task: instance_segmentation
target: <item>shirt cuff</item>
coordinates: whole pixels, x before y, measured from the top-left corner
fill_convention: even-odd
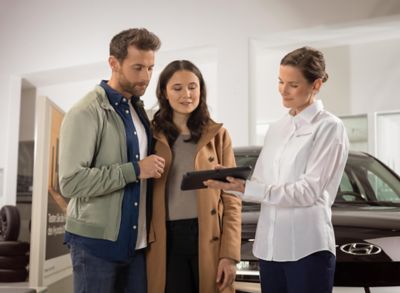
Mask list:
[[[242,196],[243,201],[254,202],[259,203],[265,200],[265,195],[266,197],[265,190],[265,184],[259,183],[252,181],[246,180],[245,190]]]
[[[224,190],[223,189],[224,193],[230,194],[236,196],[240,198],[242,198],[243,194],[242,192],[229,190]]]

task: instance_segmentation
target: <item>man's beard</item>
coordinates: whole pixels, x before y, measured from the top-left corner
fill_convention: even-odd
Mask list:
[[[139,82],[135,83],[129,82],[124,78],[120,78],[119,83],[124,92],[126,92],[133,96],[138,97],[142,96],[145,92],[147,88],[148,84],[149,83],[143,82]]]

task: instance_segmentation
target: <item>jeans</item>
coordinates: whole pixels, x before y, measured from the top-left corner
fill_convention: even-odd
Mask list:
[[[331,293],[333,285],[335,268],[335,257],[330,251],[320,251],[300,259],[297,261],[289,261],[281,262],[260,260],[260,275],[262,292],[271,293]]]
[[[146,262],[144,249],[138,251],[133,258],[124,262],[111,262],[92,255],[80,246],[74,245],[70,245],[70,251],[73,268],[74,292],[77,293],[147,293],[146,269],[145,262]]]

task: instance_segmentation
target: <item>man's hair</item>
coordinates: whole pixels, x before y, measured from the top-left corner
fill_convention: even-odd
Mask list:
[[[153,33],[144,28],[132,28],[123,31],[119,33],[113,37],[110,43],[110,56],[114,56],[117,60],[121,62],[126,58],[127,54],[127,50],[129,46],[135,46],[137,49],[147,51],[156,51],[161,47],[161,42],[159,38]]]

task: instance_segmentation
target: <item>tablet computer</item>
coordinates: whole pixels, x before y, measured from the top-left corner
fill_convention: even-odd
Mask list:
[[[218,180],[222,181],[227,182],[226,177],[230,176],[231,177],[238,178],[246,180],[249,176],[252,170],[251,166],[239,166],[241,167],[226,168],[209,170],[195,171],[184,173],[181,184],[181,190],[188,190],[206,188],[203,182],[209,179]]]

